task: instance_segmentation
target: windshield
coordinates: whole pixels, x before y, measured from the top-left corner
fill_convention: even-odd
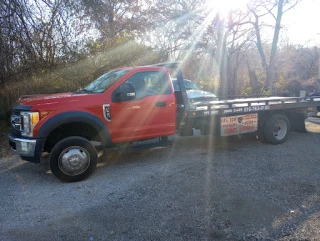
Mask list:
[[[188,80],[184,80],[184,83],[186,90],[200,90],[200,88],[195,84]],[[175,92],[176,91],[180,91],[180,86],[179,88],[178,82],[177,80],[173,80],[173,84]]]
[[[103,92],[107,89],[114,83],[127,73],[128,73],[129,70],[114,70],[104,74],[91,83],[83,89],[85,91],[98,93],[102,93]]]

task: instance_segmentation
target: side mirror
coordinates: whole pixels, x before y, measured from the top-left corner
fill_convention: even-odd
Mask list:
[[[116,90],[116,100],[117,102],[126,101],[134,100],[136,97],[136,91],[134,85],[131,83],[123,83],[123,84],[119,86]]]

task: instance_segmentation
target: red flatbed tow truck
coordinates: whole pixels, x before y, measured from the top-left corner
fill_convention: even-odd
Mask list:
[[[49,162],[52,173],[62,181],[69,182],[82,180],[88,177],[95,169],[98,159],[98,147],[93,143],[98,143],[102,150],[107,150],[121,143],[130,143],[159,137],[162,144],[166,142],[168,136],[175,134],[182,136],[191,136],[194,129],[200,129],[202,135],[227,136],[255,132],[260,140],[273,144],[280,144],[286,141],[290,130],[294,131],[305,132],[305,118],[309,107],[320,107],[320,97],[306,97],[302,98],[284,97],[245,98],[239,99],[189,103],[180,68],[178,63],[173,62],[147,66],[119,68],[106,73],[83,89],[74,92],[46,95],[25,96],[19,99],[13,109],[11,119],[12,129],[9,135],[9,143],[12,149],[24,160],[39,163],[44,152],[49,153]],[[181,91],[174,91],[168,69],[174,69],[177,74],[177,80]]]

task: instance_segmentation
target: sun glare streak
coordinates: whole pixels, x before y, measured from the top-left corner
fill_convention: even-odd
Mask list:
[[[179,60],[181,60],[182,68],[186,61],[189,57],[190,57],[195,48],[196,48],[197,44],[202,37],[205,32],[206,32],[207,28],[215,17],[216,16],[216,12],[212,11],[210,11],[206,18],[205,18],[203,22],[194,32],[190,37],[189,39],[193,41],[187,52],[184,53],[182,59]],[[211,182],[212,177],[211,176],[213,166],[212,163],[211,157],[213,156],[213,152],[212,148],[214,144],[213,131],[211,127],[210,129],[209,142],[203,144],[207,145],[207,149],[209,153],[207,160],[206,181],[206,192],[210,192],[210,188],[211,189],[213,184]],[[173,142],[172,147],[170,153],[170,157],[173,157],[176,149],[176,142]],[[187,14],[175,20],[176,21],[187,19],[190,15],[191,14]],[[207,202],[210,202],[210,194],[206,193]],[[160,31],[160,29],[157,30]]]
[[[205,188],[205,192],[204,194],[206,199],[207,205],[207,207],[210,207],[211,203],[211,197],[210,193],[212,189],[213,185],[212,178],[213,162],[212,158],[214,154],[214,149],[213,151],[214,144],[213,129],[211,125],[209,128],[209,139],[207,143],[205,142],[203,143],[207,146],[208,154],[208,155],[206,159],[207,163],[206,174],[205,172],[206,179]],[[208,15],[203,22],[202,25],[197,28],[194,32],[190,38],[193,42],[188,51],[186,52],[181,60],[182,64],[181,68],[182,67],[186,61],[191,55],[195,48],[196,48],[198,40],[201,38],[216,15],[215,11],[210,11]],[[174,153],[176,148],[175,141],[171,150],[170,156],[174,156]],[[211,210],[207,210],[208,212]]]
[[[198,27],[190,38],[192,41],[193,39],[193,44],[192,44],[187,52],[186,52],[181,60],[182,64],[183,65],[190,56],[197,45],[197,44],[199,40],[203,35],[207,29],[213,19],[214,19],[215,15],[213,12],[210,12],[203,22],[203,24]]]
[[[192,43],[189,49],[185,54],[184,52],[182,59],[180,59],[182,66],[190,56],[197,45],[198,42],[200,38],[201,38],[216,15],[216,13],[212,12],[210,12],[204,20],[202,24],[202,25],[199,26],[189,38],[190,39]],[[197,14],[197,13],[205,10],[205,8],[201,8],[189,13],[184,15],[169,22],[166,26],[160,27],[154,30],[153,32],[156,33],[162,33],[167,29],[172,27],[176,24],[178,24],[182,21],[188,20],[192,16]],[[176,142],[173,142],[171,151],[170,152],[170,157],[174,156],[174,154],[176,147]],[[143,40],[147,41],[145,37]]]
[[[199,41],[203,36],[217,14],[222,18],[228,17],[229,13],[234,10],[243,8],[247,1],[243,0],[220,0],[212,1],[208,0],[205,8],[194,11],[184,15],[169,22],[165,26],[157,28],[152,32],[161,37],[163,41],[169,42],[171,40],[165,34],[167,29],[178,28],[185,20],[185,22],[198,12],[200,11],[204,11],[208,12],[207,16],[203,20],[202,24],[195,29],[189,39],[188,43],[184,45],[184,48],[178,50],[179,59],[183,66],[196,48]],[[214,129],[212,128],[214,125],[214,119],[209,127],[209,136],[207,140],[202,143],[206,146],[208,152],[206,173],[205,195],[208,203],[208,207],[210,206],[211,198],[210,192],[213,187],[212,179],[213,161],[215,140],[213,136]],[[177,142],[174,141],[171,149],[169,154],[170,158],[174,157],[177,146]],[[206,58],[202,58],[201,61],[200,68],[203,68]],[[224,38],[226,33],[224,33],[225,29],[221,28],[222,39]],[[222,50],[223,46],[220,44],[218,47],[218,52]],[[219,61],[216,61],[216,64],[219,68],[220,64]],[[169,163],[167,163],[166,169],[170,167]],[[201,72],[201,69],[197,72],[198,76]],[[151,32],[151,43],[152,41],[153,37]],[[144,40],[148,42],[147,36]],[[171,42],[167,44],[170,46]],[[189,48],[186,50],[187,45]],[[209,52],[209,49],[206,50]]]
[[[206,3],[211,12],[219,13],[219,14],[222,18],[227,17],[228,17],[229,13],[238,9],[245,9],[248,2],[248,0],[207,0]]]

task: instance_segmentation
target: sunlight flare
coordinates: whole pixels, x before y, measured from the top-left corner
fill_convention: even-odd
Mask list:
[[[210,11],[217,13],[219,13],[219,15],[223,17],[227,17],[228,16],[230,12],[240,9],[244,9],[249,1],[247,0],[207,0],[206,3],[206,5]]]

